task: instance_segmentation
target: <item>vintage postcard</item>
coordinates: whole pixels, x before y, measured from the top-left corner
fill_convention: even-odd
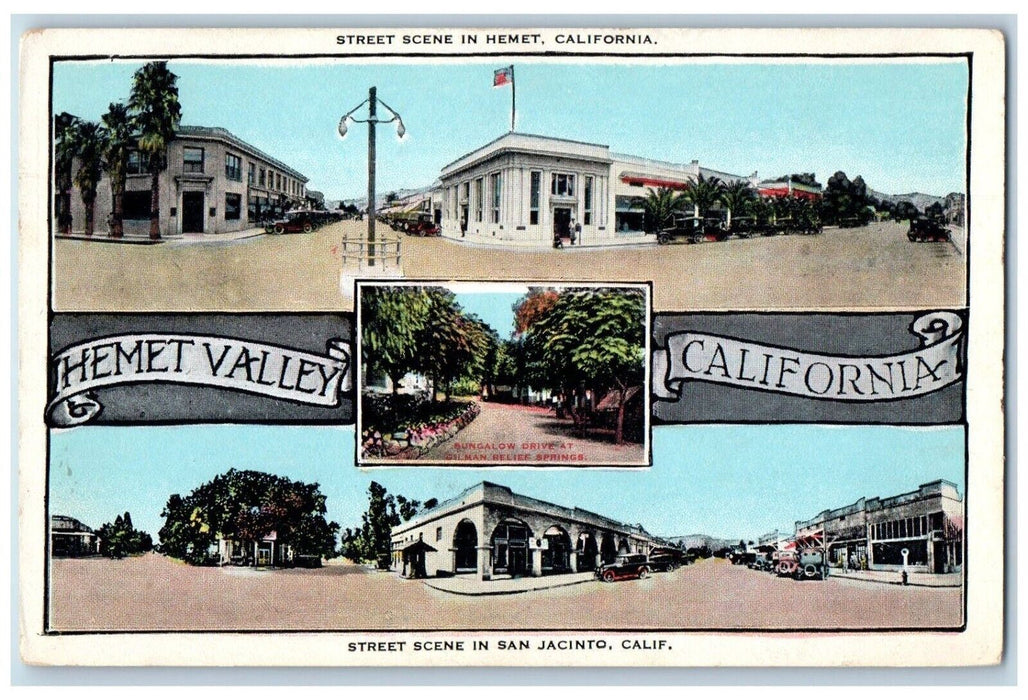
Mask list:
[[[549,666],[963,666],[997,664],[1003,656],[1005,43],[999,32],[951,29],[569,29],[555,28],[46,30],[22,37],[19,172],[19,611],[22,659],[44,665]]]

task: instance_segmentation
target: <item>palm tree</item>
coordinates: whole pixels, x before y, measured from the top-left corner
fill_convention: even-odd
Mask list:
[[[106,138],[105,131],[98,123],[83,121],[79,123],[75,139],[76,147],[76,156],[79,161],[79,166],[74,176],[74,184],[79,188],[82,201],[85,206],[85,235],[91,236],[94,229],[94,209],[97,187],[101,177],[103,168],[103,149]]]
[[[133,144],[134,125],[125,105],[121,103],[111,103],[107,113],[101,118],[106,131],[107,138],[104,145],[104,166],[110,178],[112,197],[112,216],[109,234],[111,238],[121,238],[123,234],[123,197],[125,189],[128,156]]]
[[[720,200],[725,187],[724,182],[715,176],[708,177],[698,174],[689,188],[685,193],[686,201],[694,206],[694,216],[701,217]]]
[[[645,210],[648,233],[656,232],[666,228],[675,215],[681,212],[687,201],[684,193],[665,187],[659,189],[647,188],[647,195],[635,199]]]
[[[757,195],[753,187],[747,181],[739,180],[725,186],[720,198],[721,203],[727,208],[727,225],[730,230],[733,215],[743,216],[747,214]]]
[[[147,169],[151,176],[151,210],[150,239],[160,239],[159,220],[159,175],[167,166],[167,147],[177,131],[181,117],[181,109],[178,98],[177,76],[168,70],[166,61],[154,61],[145,65],[134,74],[129,106],[139,132],[138,148],[146,160]]]
[[[73,177],[72,167],[77,148],[76,137],[79,122],[78,118],[66,112],[62,112],[54,117],[54,141],[55,145],[54,164],[55,173],[54,182],[56,191],[55,196],[55,213],[59,232],[66,234],[70,233],[72,226],[71,203],[71,193]]]

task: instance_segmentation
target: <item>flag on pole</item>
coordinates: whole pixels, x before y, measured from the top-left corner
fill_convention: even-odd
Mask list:
[[[501,87],[513,83],[513,66],[508,66],[494,71],[493,87]]]

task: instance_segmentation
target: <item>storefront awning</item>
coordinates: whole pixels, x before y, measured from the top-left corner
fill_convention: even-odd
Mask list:
[[[689,189],[692,185],[692,180],[688,178],[681,179],[671,178],[662,178],[636,172],[624,171],[619,176],[623,183],[631,185],[682,190]]]

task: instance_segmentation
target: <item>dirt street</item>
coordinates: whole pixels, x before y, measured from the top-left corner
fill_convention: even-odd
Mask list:
[[[647,456],[642,444],[627,443],[619,446],[610,439],[604,441],[593,437],[578,437],[570,420],[558,420],[552,410],[541,408],[486,402],[482,401],[480,414],[453,438],[433,448],[422,459],[427,462],[436,461],[470,464],[527,464],[537,466],[580,466],[584,464],[647,464]]]
[[[665,311],[815,308],[898,309],[963,306],[965,297],[966,243],[962,230],[954,231],[954,243],[910,243],[904,225],[890,222],[854,229],[830,229],[817,236],[788,235],[692,245],[681,243],[665,246],[649,244],[598,249],[516,250],[468,245],[444,239],[403,237],[402,257],[405,277],[426,279],[654,281],[654,310]],[[265,235],[233,241],[145,246],[73,240],[54,240],[53,260],[55,309],[59,311],[150,311],[351,310],[352,291],[340,291],[341,243],[344,232],[359,235],[366,223],[338,222],[311,234]]]
[[[402,579],[392,572],[374,572],[352,565],[331,565],[315,570],[268,570],[192,567],[156,554],[116,561],[98,558],[55,560],[52,565],[50,629],[57,631],[198,630],[426,630],[633,629],[676,630],[721,629],[840,629],[957,627],[962,621],[962,589],[907,587],[843,579],[799,582],[712,559],[670,572],[609,584],[600,581],[509,596],[461,596],[432,589],[420,582]]]

